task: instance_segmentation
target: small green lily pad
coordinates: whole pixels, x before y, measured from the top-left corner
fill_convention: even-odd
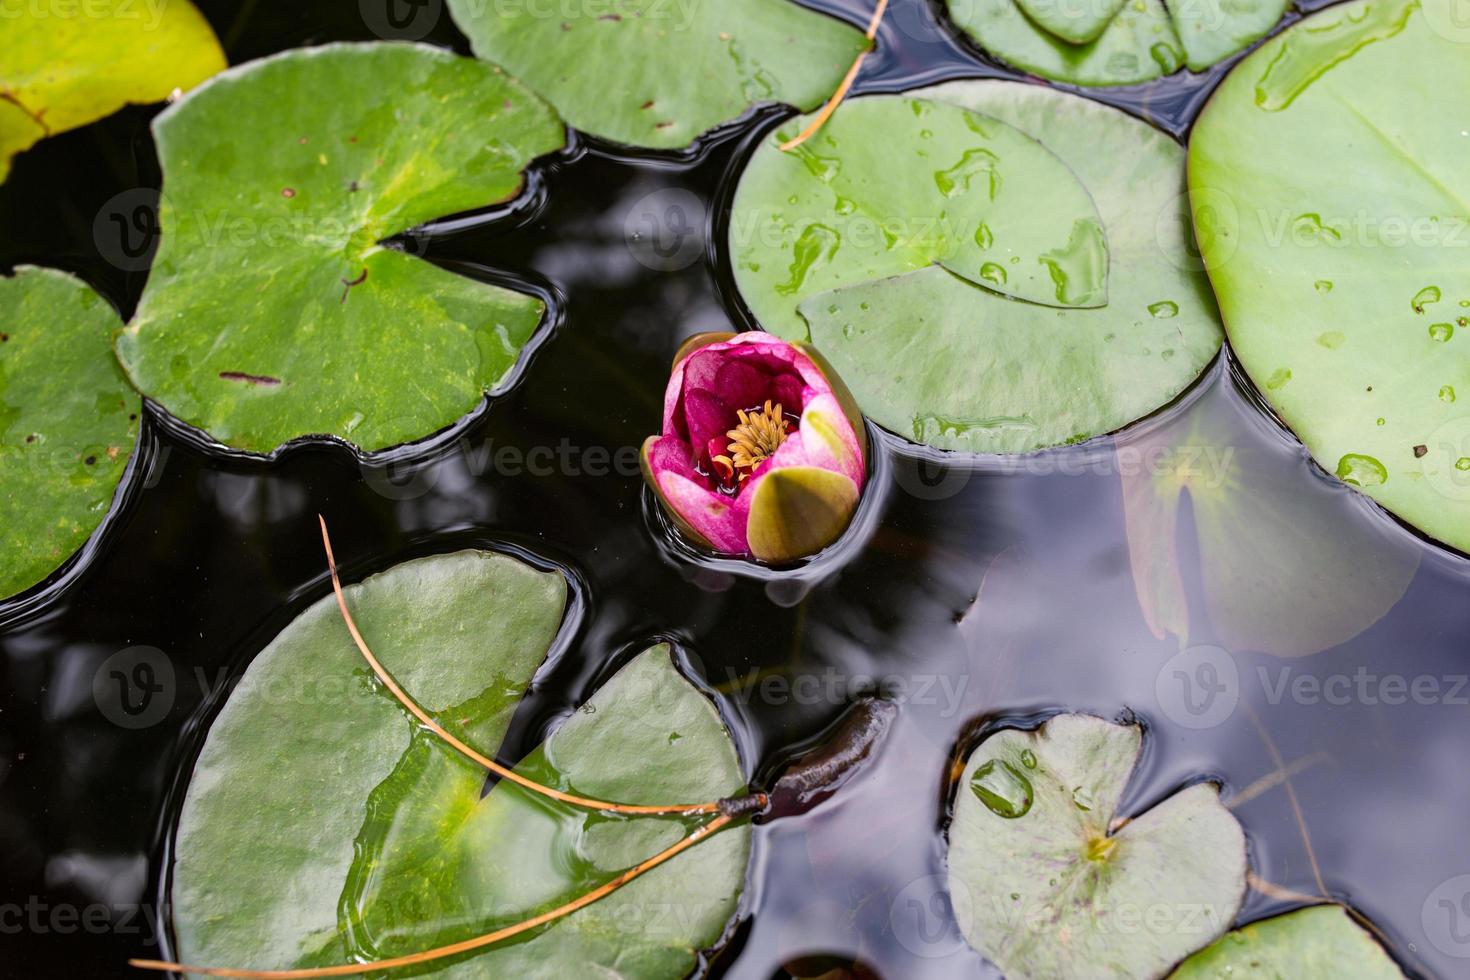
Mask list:
[[[759,103],[786,103],[806,112],[822,104],[836,89],[853,61],[869,44],[863,33],[850,25],[787,0],[622,0],[616,4],[588,3],[563,4],[556,16],[534,3],[507,5],[468,0],[448,0],[450,12],[478,56],[505,67],[550,101],[568,122],[579,130],[627,145],[660,149],[683,148],[714,127],[735,120]]]
[[[0,182],[6,178],[12,157],[43,138],[93,122],[128,104],[160,102],[177,89],[189,89],[226,67],[225,57],[209,24],[189,0],[88,0],[71,5],[74,14],[66,16],[62,4],[20,3],[4,13],[5,39],[0,48]]]
[[[1447,0],[1355,0],[1307,17],[1241,61],[1215,93],[1196,126],[1190,144],[1189,176],[1202,252],[1237,356],[1268,402],[1303,441],[1321,465],[1427,534],[1462,550],[1470,550],[1470,418],[1457,400],[1470,379],[1470,266],[1467,261],[1470,172],[1464,165],[1470,127],[1470,59],[1445,26],[1454,15]]]
[[[1081,715],[1060,715],[1033,732],[1006,729],[989,737],[971,754],[960,779],[949,838],[949,881],[954,910],[964,938],[1012,980],[1087,980],[1160,976],[1178,961],[1219,937],[1238,913],[1245,895],[1247,864],[1244,833],[1211,784],[1192,785],[1132,818],[1119,821],[1118,806],[1143,747],[1140,728]]]
[[[947,0],[951,17],[975,42],[995,57],[1015,67],[1054,80],[1087,86],[1115,86],[1136,84],[1176,72],[1185,62],[1185,49],[1162,0],[1127,0],[1095,39],[1079,45],[1053,33],[1029,17],[1017,0]]]
[[[171,901],[180,957],[187,962],[262,969],[311,967],[418,951],[487,932],[573,899],[688,833],[684,821],[667,818],[616,818],[569,809],[500,781],[482,801],[485,773],[423,730],[370,673],[329,595],[308,609],[256,657],[212,726],[191,778],[176,840]],[[388,670],[448,731],[493,755],[526,688],[558,634],[567,595],[565,578],[501,554],[463,552],[403,563],[345,590],[354,618]],[[699,802],[741,792],[743,780],[732,742],[712,704],[677,673],[665,646],[642,653],[564,722],[516,769],[557,788],[627,803]],[[525,939],[426,967],[423,976],[580,976],[605,972],[631,977],[683,976],[694,967],[696,950],[717,940],[737,903],[748,859],[749,829],[722,832],[610,896]]]
[[[1167,5],[1174,26],[1187,54],[1186,65],[1192,71],[1200,72],[1242,50],[1269,33],[1291,7],[1291,0],[1177,0]]]
[[[1030,20],[1057,37],[1074,45],[1086,44],[1095,40],[1121,10],[1126,0],[1100,0],[1080,4],[1073,0],[1017,0],[1018,5]]]
[[[137,441],[141,403],[112,355],[111,341],[122,322],[110,305],[85,283],[63,272],[24,266],[12,278],[0,277],[0,526],[3,530],[3,555],[0,559],[0,599],[17,594],[45,580],[89,539],[108,512]]]
[[[1014,126],[1049,148],[1083,181],[1101,215],[1109,247],[1108,305],[1101,309],[1059,309],[1012,301],[976,287],[941,268],[930,267],[891,279],[852,286],[806,299],[799,310],[810,325],[812,340],[843,376],[867,416],[899,435],[942,449],[1013,453],[1072,443],[1115,430],[1163,406],[1191,384],[1217,353],[1223,336],[1205,276],[1192,266],[1183,182],[1184,150],[1171,138],[1131,116],[1089,100],[1043,87],[1003,81],[964,81],[912,93],[915,98],[956,103]]]
[[[737,285],[764,329],[789,339],[804,339],[807,330],[796,310],[804,299],[841,287],[873,283],[920,269],[941,267],[975,286],[1049,307],[1099,307],[1108,303],[1108,242],[1097,208],[1068,166],[1019,127],[946,102],[897,96],[873,96],[847,101],[817,135],[790,153],[779,148],[808,122],[798,118],[777,129],[754,154],[741,178],[732,208],[729,237]]]
[[[1171,980],[1240,980],[1244,978],[1281,978],[1285,980],[1350,976],[1355,980],[1402,980],[1404,973],[1369,932],[1357,924],[1342,906],[1323,904],[1260,921],[1227,934],[1213,945],[1189,958],[1171,976]]]
[[[533,296],[455,275],[382,242],[434,218],[514,198],[530,161],[564,146],[564,128],[547,105],[497,68],[427,46],[407,44],[340,44],[292,51],[224,73],[159,116],[153,125],[164,172],[160,247],[136,316],[117,343],[118,354],[137,387],[176,416],[229,446],[263,454],[304,435],[333,435],[370,452],[423,438],[469,414],[510,373],[541,320],[545,305]]]

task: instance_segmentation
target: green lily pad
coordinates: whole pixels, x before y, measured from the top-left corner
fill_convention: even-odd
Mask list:
[[[1015,302],[977,288],[942,269],[933,268],[808,298],[801,307],[814,341],[849,385],[866,415],[898,434],[945,450],[1014,453],[1076,442],[1117,429],[1163,406],[1191,384],[1217,352],[1223,336],[1205,277],[1191,266],[1183,182],[1184,151],[1169,137],[1121,111],[1043,87],[1003,81],[965,81],[912,93],[918,98],[956,103],[1006,122],[1044,143],[1074,171],[1091,194],[1106,229],[1110,260],[1108,306],[1101,309],[1057,309]]]
[[[263,453],[304,435],[332,435],[372,451],[423,438],[467,415],[510,373],[543,317],[544,305],[533,296],[456,276],[382,242],[431,219],[508,200],[519,192],[528,163],[563,146],[565,131],[549,107],[496,67],[430,47],[410,44],[342,44],[289,52],[224,73],[159,116],[153,125],[164,172],[160,246],[136,316],[117,343],[118,354],[137,387],[177,416],[231,447]]]
[[[1313,978],[1351,975],[1354,980],[1402,980],[1404,974],[1370,933],[1355,923],[1344,907],[1333,905],[1311,907],[1257,922],[1230,933],[1187,960],[1171,975],[1171,980],[1232,980],[1243,977],[1278,978]]]
[[[1080,4],[1073,0],[1017,0],[1018,5],[1030,20],[1057,37],[1074,45],[1086,44],[1096,39],[1120,11],[1127,0],[1100,0]]]
[[[309,967],[414,951],[478,935],[569,900],[651,855],[687,830],[677,819],[620,819],[565,809],[503,782],[482,800],[485,773],[424,732],[370,674],[329,595],[302,614],[255,659],[211,728],[189,786],[176,841],[172,896],[179,955],[188,962],[261,968]],[[532,677],[558,634],[567,592],[564,578],[502,555],[463,552],[400,564],[346,591],[362,632],[388,669],[449,731],[486,752],[495,751]],[[655,647],[624,668],[517,769],[558,787],[633,803],[697,802],[739,791],[743,782],[732,744],[712,705],[675,671],[666,647]],[[682,975],[694,966],[694,950],[717,939],[736,904],[747,860],[749,830],[740,828],[716,836],[595,904],[523,940],[427,968],[435,976],[576,976],[614,970],[629,977]]]
[[[1118,821],[1117,808],[1142,749],[1141,729],[1079,714],[1054,717],[1036,731],[1003,730],[986,739],[969,758],[959,784],[949,839],[949,882],[955,913],[965,939],[1013,980],[1044,978],[1051,980],[1158,977],[1187,955],[1219,938],[1236,915],[1244,899],[1247,864],[1244,833],[1210,783],[1190,786],[1131,819]]]
[[[59,6],[37,3],[18,4],[5,14],[5,43],[0,49],[0,182],[6,178],[12,157],[44,137],[93,123],[127,104],[160,102],[177,89],[188,89],[226,67],[225,56],[208,22],[188,0],[157,0],[148,4],[129,0],[89,0],[73,8],[84,15],[63,16]]]
[[[947,0],[952,20],[991,55],[1015,67],[1044,77],[1085,86],[1115,86],[1136,84],[1176,72],[1185,62],[1185,49],[1162,0],[1127,0],[1101,33],[1088,43],[1074,44],[1030,19],[1017,0]]]
[[[765,329],[792,340],[807,335],[796,308],[806,298],[843,286],[853,286],[932,267],[941,267],[974,285],[1050,307],[1097,307],[1107,304],[1108,246],[1097,208],[1067,166],[1015,123],[1008,124],[953,104],[898,96],[874,96],[847,101],[817,135],[790,153],[779,146],[806,126],[807,119],[792,120],[770,136],[749,161],[734,199],[729,234],[736,280],[743,297]]]
[[[64,272],[24,266],[11,278],[0,277],[0,526],[3,530],[3,556],[0,560],[0,599],[17,594],[45,580],[88,540],[107,514],[136,443],[140,402],[111,353],[111,341],[122,322],[112,307],[86,284]]]
[[[1202,71],[1244,49],[1270,32],[1291,6],[1291,0],[1174,0],[1169,6],[1169,13],[1186,53],[1186,66],[1193,71]]]
[[[1443,0],[1355,0],[1307,18],[1267,43],[1239,64],[1216,92],[1195,128],[1190,147],[1189,175],[1200,243],[1233,346],[1260,391],[1323,465],[1423,532],[1462,550],[1470,550],[1470,416],[1455,400],[1470,389],[1470,279],[1466,263],[1470,176],[1463,164],[1470,124],[1470,59],[1434,18],[1451,16]]]
[[[489,4],[476,0],[447,0],[451,14],[478,56],[503,66],[541,94],[578,130],[631,146],[665,149],[684,148],[710,129],[737,119],[758,103],[786,103],[806,112],[822,104],[836,89],[855,58],[870,45],[863,33],[850,25],[787,0],[639,0],[564,4],[555,15],[539,4]]]
[[[1257,651],[1285,657],[1308,656],[1347,642],[1380,620],[1403,597],[1419,565],[1419,549],[1395,547],[1396,529],[1344,512],[1343,495],[1260,443],[1251,431],[1259,414],[1211,393],[1185,421],[1118,438],[1125,518],[1134,583],[1145,618],[1154,636],[1176,635],[1182,649],[1200,632],[1191,618],[1184,582],[1198,580],[1209,616],[1211,637],[1232,651]],[[1192,536],[1199,559],[1193,567],[1182,566]],[[1186,494],[1194,532],[1179,527]]]

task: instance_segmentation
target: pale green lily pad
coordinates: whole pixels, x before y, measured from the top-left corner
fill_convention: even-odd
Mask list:
[[[1069,168],[1017,124],[977,114],[959,105],[900,96],[874,96],[847,101],[817,135],[790,153],[779,146],[806,126],[807,119],[792,120],[774,132],[756,152],[742,175],[732,208],[729,238],[738,287],[764,329],[789,339],[802,339],[807,333],[796,307],[816,294],[938,266],[980,287],[1052,307],[1098,307],[1107,303],[1108,246],[1098,210]]]
[[[5,179],[13,156],[46,136],[70,130],[105,117],[125,105],[162,101],[177,89],[188,89],[226,67],[225,56],[208,22],[188,0],[88,0],[77,2],[68,17],[60,4],[18,3],[4,13],[5,39],[0,49],[0,182]]]
[[[1353,980],[1402,980],[1404,974],[1370,933],[1356,923],[1342,906],[1326,905],[1308,908],[1254,923],[1230,933],[1184,962],[1171,976],[1171,980],[1239,980],[1243,978],[1282,980],[1352,976]]]
[[[1470,173],[1463,164],[1470,141],[1470,58],[1442,26],[1452,14],[1444,0],[1355,0],[1307,18],[1262,46],[1234,69],[1207,106],[1191,137],[1189,172],[1200,242],[1233,347],[1263,395],[1324,466],[1433,538],[1470,551],[1470,413],[1456,401],[1470,391],[1470,271],[1467,260]]]
[[[866,415],[893,432],[942,449],[1012,453],[1071,443],[1118,429],[1166,404],[1190,385],[1217,353],[1223,336],[1205,277],[1191,266],[1183,174],[1184,150],[1169,137],[1119,110],[1043,87],[1003,81],[965,81],[913,93],[914,97],[954,102],[1004,121],[1041,141],[1074,170],[1095,201],[1106,229],[1110,258],[1108,306],[1102,309],[1056,309],[1011,301],[976,288],[941,269],[932,268],[811,298],[802,305],[813,340],[849,385]]]
[[[1013,67],[1055,80],[1087,86],[1116,86],[1140,83],[1176,72],[1185,62],[1185,50],[1162,0],[1128,0],[1095,39],[1086,44],[1073,44],[1032,21],[1015,0],[948,0],[951,18],[985,50]]]
[[[3,530],[3,555],[0,559],[0,599],[22,592],[46,579],[89,539],[108,512],[137,441],[140,403],[111,353],[111,341],[122,322],[111,306],[85,283],[63,272],[23,266],[12,278],[0,277],[0,526]]]
[[[511,372],[542,319],[544,305],[533,296],[457,276],[381,242],[434,218],[511,199],[519,192],[529,162],[564,145],[564,128],[547,105],[495,67],[427,46],[404,44],[339,45],[287,52],[222,74],[158,117],[154,129],[164,172],[160,247],[136,316],[117,343],[118,354],[138,388],[176,416],[232,447],[264,454],[302,435],[335,435],[370,452],[425,437],[469,414]]]
[[[1283,657],[1308,656],[1340,645],[1374,625],[1403,597],[1419,566],[1419,550],[1396,545],[1397,529],[1347,512],[1339,489],[1311,478],[1306,469],[1265,447],[1250,430],[1259,423],[1256,410],[1213,393],[1190,411],[1187,420],[1118,438],[1126,529],[1134,584],[1146,622],[1156,637],[1175,636],[1183,649],[1204,632],[1229,650],[1262,652]],[[1209,617],[1207,629],[1192,621],[1185,581],[1198,581]],[[1180,525],[1186,499],[1194,530]],[[1185,566],[1185,556],[1197,553],[1197,563]]]
[[[1248,861],[1243,832],[1210,783],[1187,787],[1142,813],[1119,822],[1118,806],[1143,747],[1140,728],[1081,715],[1060,715],[1033,732],[1006,729],[989,737],[971,754],[960,781],[949,838],[949,882],[955,914],[965,939],[1012,980],[1127,980],[1161,976],[1179,961],[1223,934],[1242,905]]]
[[[1075,0],[1016,0],[1028,19],[1057,37],[1074,45],[1086,44],[1095,40],[1115,17],[1128,0],[1089,0],[1082,2]]]
[[[549,8],[533,3],[508,5],[471,0],[448,0],[450,12],[478,56],[505,67],[551,102],[568,122],[579,130],[627,145],[660,149],[683,148],[714,127],[736,120],[758,103],[786,103],[804,111],[816,108],[834,92],[855,58],[870,45],[862,30],[788,0],[622,0],[616,4],[576,3]]]
[[[1291,7],[1291,0],[1173,0],[1168,7],[1173,24],[1185,50],[1187,67],[1194,72],[1202,71],[1244,49],[1270,32]]]
[[[329,595],[302,614],[256,658],[214,722],[191,779],[176,841],[172,901],[180,958],[194,963],[262,968],[309,967],[414,951],[477,935],[569,900],[656,852],[688,830],[681,822],[656,817],[620,820],[568,810],[501,782],[481,801],[486,774],[425,733],[370,674]],[[355,618],[387,668],[449,731],[493,754],[520,699],[558,633],[567,594],[564,578],[502,555],[465,552],[404,563],[346,590]],[[743,781],[732,744],[712,705],[675,671],[666,647],[655,647],[624,668],[517,768],[562,788],[630,803],[697,802],[739,792]],[[605,899],[520,942],[440,963],[422,975],[564,977],[616,971],[627,977],[685,975],[694,965],[694,951],[716,940],[737,903],[748,854],[749,830],[739,828],[714,837]],[[673,901],[685,914],[659,916]]]

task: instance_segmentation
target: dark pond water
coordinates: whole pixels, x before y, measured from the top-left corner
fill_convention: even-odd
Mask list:
[[[1249,833],[1255,873],[1286,890],[1336,897],[1372,919],[1411,974],[1462,977],[1470,950],[1470,813],[1467,561],[1424,541],[1319,471],[1236,378],[1226,354],[1184,399],[1117,437],[1014,461],[929,455],[884,436],[863,526],[801,581],[770,583],[680,561],[650,535],[632,449],[656,428],[668,360],[684,335],[749,322],[710,241],[748,141],[784,114],[774,109],[685,158],[638,158],[587,143],[540,168],[531,193],[513,209],[444,221],[414,239],[429,258],[470,276],[514,276],[546,291],[556,322],[514,389],[478,416],[401,460],[365,464],[337,446],[299,446],[271,463],[215,454],[149,411],[145,451],[123,491],[123,505],[79,570],[58,586],[0,609],[0,975],[124,976],[127,956],[154,956],[172,811],[214,710],[264,643],[327,589],[314,514],[327,514],[351,578],[414,556],[472,545],[525,548],[569,568],[583,587],[571,647],[524,704],[502,756],[519,757],[624,659],[658,636],[677,639],[693,671],[718,690],[756,781],[839,715],[851,696],[881,687],[903,706],[875,767],[816,812],[761,827],[742,922],[712,972],[752,980],[784,976],[783,963],[826,954],[890,979],[994,975],[959,939],[946,914],[942,834],[951,761],[983,726],[1075,709],[1144,721],[1148,752],[1125,803],[1135,813],[1193,780],[1216,778]],[[146,277],[107,215],[129,215],[159,181],[146,109],[134,109],[26,152],[0,192],[0,267],[28,261],[78,271],[129,313]],[[371,38],[372,4],[215,2],[203,4],[235,63],[303,43]],[[953,76],[1008,74],[953,39],[923,0],[895,0],[861,89],[894,90]],[[1100,95],[1182,136],[1223,70]],[[144,715],[128,716],[93,680],[108,659],[140,646],[160,689]],[[1136,590],[1129,546],[1175,551],[1181,603]],[[466,48],[434,2],[418,8],[430,41]],[[1252,891],[1243,921],[1291,907],[1289,901]],[[864,0],[827,0],[813,5],[865,22]],[[556,452],[556,465],[529,472],[517,462],[539,446]],[[1189,619],[1187,643],[1161,629]],[[1257,783],[1286,764],[1290,783]],[[1172,510],[1164,487],[1189,485]]]

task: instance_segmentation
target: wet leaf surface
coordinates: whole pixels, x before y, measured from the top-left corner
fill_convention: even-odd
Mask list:
[[[868,43],[861,30],[787,0],[629,0],[616,4],[564,4],[557,17],[535,4],[506,6],[471,0],[449,0],[448,8],[478,56],[502,66],[539,92],[578,130],[631,146],[665,149],[684,148],[705,132],[742,116],[754,105],[779,101],[807,112],[824,102]]]
[[[1303,978],[1351,975],[1356,980],[1397,980],[1405,975],[1369,932],[1356,923],[1342,906],[1325,905],[1308,908],[1254,923],[1227,934],[1210,947],[1187,959],[1171,976],[1172,980],[1228,980],[1241,977]]]
[[[689,823],[672,817],[619,818],[571,809],[501,781],[482,799],[486,773],[425,732],[375,680],[354,647],[331,596],[309,608],[256,658],[213,725],[193,774],[177,838],[172,901],[181,957],[188,961],[269,968],[320,965],[411,952],[481,934],[570,900],[687,834]],[[558,631],[566,598],[565,579],[502,555],[463,552],[401,564],[346,590],[354,616],[387,669],[453,734],[492,752]],[[634,803],[711,799],[740,792],[743,780],[733,745],[712,704],[679,675],[662,645],[634,658],[516,768],[551,787]],[[694,951],[716,940],[733,911],[744,879],[750,832],[743,827],[720,834],[596,903],[525,939],[427,968],[433,976],[571,976],[613,970],[630,977],[682,975],[694,966]]]
[[[901,436],[943,449],[1012,453],[1071,443],[1117,429],[1167,403],[1192,382],[1218,351],[1222,334],[1204,275],[1192,269],[1183,188],[1184,150],[1165,135],[1122,112],[1044,87],[996,81],[954,83],[913,93],[916,97],[956,103],[1003,121],[1040,140],[1075,172],[1094,200],[1106,231],[1109,253],[1108,306],[1100,309],[1060,309],[1016,302],[980,289],[936,267],[807,298],[801,307],[815,343],[847,381],[867,415]]]
[[[153,125],[165,177],[160,213],[161,243],[137,314],[118,342],[118,354],[137,386],[176,416],[232,447],[264,454],[297,437],[329,434],[371,451],[423,438],[467,415],[509,374],[542,319],[544,304],[533,296],[455,275],[382,242],[432,219],[508,200],[520,192],[528,163],[563,146],[564,128],[546,104],[494,67],[426,46],[402,44],[343,45],[291,51],[226,73],[159,116]]]
[[[1235,352],[1263,395],[1324,466],[1427,534],[1463,550],[1470,549],[1470,417],[1456,400],[1470,386],[1470,279],[1465,262],[1470,185],[1463,159],[1470,142],[1470,108],[1460,94],[1470,88],[1470,61],[1446,29],[1446,0],[1356,0],[1308,18],[1267,43],[1232,71],[1200,118],[1190,147],[1190,181],[1202,249]]]
[[[968,759],[959,783],[949,838],[949,882],[955,913],[965,938],[1012,980],[1157,977],[1223,933],[1242,905],[1247,867],[1244,833],[1211,784],[1191,785],[1120,824],[1118,808],[1142,749],[1142,729],[1083,715],[1059,715],[1034,732],[1003,730],[987,738]]]
[[[4,13],[5,38],[0,50],[0,182],[5,179],[13,156],[46,136],[70,130],[105,117],[125,105],[161,102],[176,89],[186,90],[226,67],[225,56],[208,22],[188,0],[157,0],[148,4],[128,0],[88,0],[66,15],[67,5],[32,3],[18,4]]]
[[[22,266],[11,278],[0,277],[0,526],[3,530],[3,555],[0,559],[0,599],[19,593],[46,579],[88,540],[107,514],[137,441],[141,404],[112,355],[111,340],[122,323],[113,308],[83,281],[56,270]]]
[[[846,102],[816,136],[790,153],[779,146],[806,127],[804,118],[780,126],[756,152],[740,179],[730,223],[729,243],[739,291],[765,329],[788,339],[804,339],[807,330],[796,310],[802,302],[832,289],[869,283],[936,266],[970,284],[973,292],[987,289],[1050,307],[1095,307],[1107,304],[1108,248],[1101,218],[1083,186],[1060,159],[1027,135],[1024,129],[942,101],[878,95]]]

